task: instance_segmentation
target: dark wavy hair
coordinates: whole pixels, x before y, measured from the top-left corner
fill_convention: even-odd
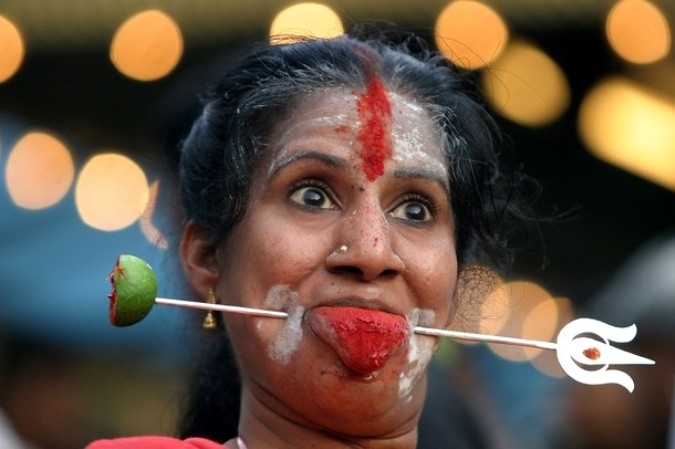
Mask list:
[[[230,66],[205,98],[202,112],[182,145],[179,168],[179,187],[186,218],[195,223],[213,251],[239,223],[249,203],[251,181],[267,153],[271,131],[298,103],[312,95],[336,88],[365,89],[370,77],[375,76],[391,91],[407,96],[426,110],[441,132],[449,168],[450,197],[456,225],[457,250],[460,269],[476,265],[503,268],[511,262],[510,235],[527,214],[518,189],[519,176],[507,175],[500,160],[502,142],[495,122],[482,105],[471,74],[459,70],[438,53],[430,50],[421,40],[409,37],[398,42],[383,38],[366,39],[344,36],[332,39],[320,39],[260,47]],[[226,336],[221,331],[210,336],[214,347],[208,352],[206,363],[196,374],[179,431],[180,437],[199,436],[224,441],[236,435],[239,410],[239,382],[233,355]]]

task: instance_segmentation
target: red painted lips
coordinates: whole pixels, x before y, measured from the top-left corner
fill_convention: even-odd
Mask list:
[[[407,321],[403,316],[377,310],[366,309],[358,307],[348,306],[346,307],[320,307],[310,311],[308,317],[309,324],[312,329],[320,338],[334,349],[347,367],[359,374],[367,374],[379,370],[386,362],[403,344],[407,338],[409,330]]]

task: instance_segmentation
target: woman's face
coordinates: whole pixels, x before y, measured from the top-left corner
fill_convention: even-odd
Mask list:
[[[349,310],[384,311],[412,325],[444,327],[450,323],[457,273],[453,217],[449,200],[448,169],[437,128],[424,110],[413,102],[372,83],[364,94],[347,89],[333,89],[302,102],[272,135],[269,159],[255,177],[250,204],[244,219],[219,250],[219,276],[216,293],[223,303],[288,311],[289,319],[226,315],[224,319],[235,348],[244,381],[244,402],[317,428],[357,435],[400,431],[401,426],[414,427],[423,402],[426,385],[424,373],[437,344],[436,338],[409,333],[402,346],[394,351],[372,372],[356,372],[351,364],[307,316],[325,306],[351,306]]]

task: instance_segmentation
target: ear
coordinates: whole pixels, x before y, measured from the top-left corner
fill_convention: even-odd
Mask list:
[[[202,298],[207,298],[209,290],[215,287],[219,275],[217,258],[215,252],[211,250],[207,242],[203,237],[197,225],[193,222],[189,222],[183,233],[180,245],[180,258],[184,273],[190,285],[197,295]]]

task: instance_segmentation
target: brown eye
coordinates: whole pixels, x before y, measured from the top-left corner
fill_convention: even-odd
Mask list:
[[[420,200],[408,200],[401,203],[392,210],[391,216],[400,219],[413,222],[426,222],[432,219],[432,212],[429,206]]]
[[[326,193],[323,189],[317,186],[310,185],[308,186],[302,186],[297,188],[291,192],[290,199],[299,204],[308,208],[315,209],[335,209],[336,205]]]

